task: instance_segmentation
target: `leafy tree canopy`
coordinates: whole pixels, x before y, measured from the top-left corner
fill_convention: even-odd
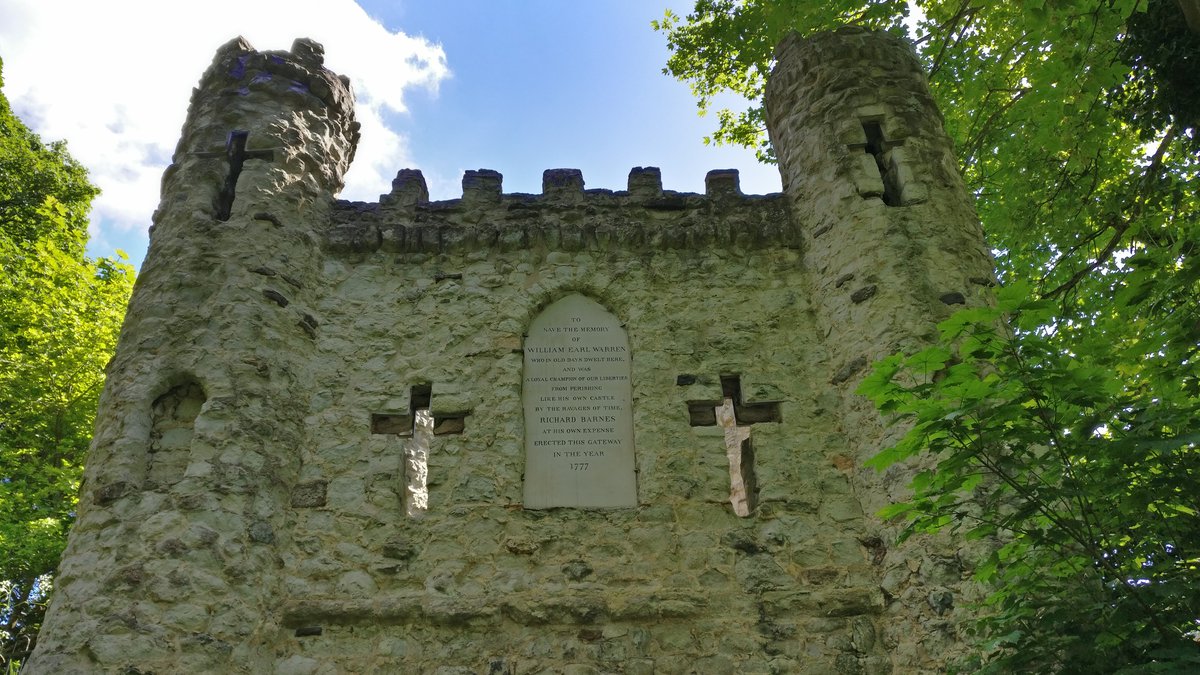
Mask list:
[[[15,665],[31,650],[75,508],[76,494],[106,365],[113,350],[134,277],[132,266],[115,259],[91,260],[84,256],[88,209],[98,190],[87,181],[86,170],[68,155],[63,142],[46,145],[13,114],[5,97],[0,93],[0,667]]]
[[[25,245],[48,236],[72,251],[82,254],[91,202],[100,191],[88,182],[86,169],[69,155],[64,141],[45,144],[14,115],[6,97],[0,96],[0,229],[14,244]],[[48,220],[41,214],[49,197],[61,205],[60,218]],[[2,61],[0,61],[0,91],[3,87]]]
[[[1200,502],[1200,365],[1200,34],[1189,29],[1181,8],[1194,0],[825,0],[698,0],[686,18],[669,13],[657,24],[673,50],[665,71],[689,83],[706,113],[718,95],[731,92],[747,99],[745,111],[717,110],[718,127],[708,142],[743,144],[772,159],[763,129],[762,96],[775,45],[790,30],[805,34],[849,23],[907,34],[910,7],[917,7],[914,43],[924,62],[1006,285],[998,308],[968,310],[942,325],[943,341],[922,353],[882,361],[859,391],[913,426],[907,437],[872,461],[879,468],[927,452],[936,467],[917,476],[912,499],[882,514],[907,522],[907,533],[952,529],[965,536],[996,538],[996,555],[978,569],[978,579],[996,586],[976,631],[977,657],[963,667],[996,672],[1176,672],[1200,670]]]

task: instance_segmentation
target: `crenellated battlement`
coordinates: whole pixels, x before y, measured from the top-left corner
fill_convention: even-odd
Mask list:
[[[295,185],[289,192],[300,203],[340,191],[346,170],[352,162],[360,136],[360,124],[355,120],[354,101],[349,79],[324,67],[324,47],[308,38],[297,38],[289,51],[257,51],[241,36],[221,45],[193,91],[186,120],[170,166],[165,171],[162,182],[163,204],[155,218],[156,223],[166,215],[161,210],[190,195],[213,204],[218,221],[228,220],[244,160],[256,160],[259,169],[287,174],[266,181],[270,186],[280,182]],[[219,191],[219,195],[198,194],[197,189]]]
[[[503,193],[501,173],[485,168],[464,173],[462,198],[430,202],[424,177],[419,170],[405,169],[397,173],[392,190],[376,203],[337,201],[333,210],[325,246],[333,252],[359,254],[376,251],[438,253],[481,248],[504,250],[537,249],[572,251],[611,248],[699,248],[708,246],[756,248],[766,246],[799,247],[801,234],[790,216],[782,194],[743,195],[737,170],[714,170],[705,175],[706,194],[664,190],[658,167],[636,167],[630,171],[627,190],[585,189],[582,173],[576,169],[551,169],[544,171],[542,193]]]
[[[199,84],[194,91],[193,104],[205,92],[216,92],[223,96],[247,96],[256,91],[263,91],[272,95],[285,94],[285,102],[302,105],[318,104],[328,109],[327,114],[353,119],[353,97],[349,78],[329,71],[324,65],[324,49],[321,44],[306,38],[297,38],[289,51],[276,50],[256,51],[243,37],[238,37],[219,47],[212,63],[202,76]],[[309,96],[316,100],[305,100]]]
[[[577,196],[613,195],[648,202],[670,195],[695,195],[695,193],[664,192],[659,167],[636,167],[630,170],[627,190],[595,189],[585,190],[582,172],[577,169],[566,168],[548,169],[543,172],[541,199],[562,202],[577,201]],[[503,175],[492,169],[467,170],[462,180],[463,194],[461,201],[472,203],[494,202],[506,197],[540,197],[524,193],[503,193],[502,186]],[[415,169],[401,169],[392,183],[392,192],[380,196],[380,205],[385,207],[430,205],[427,186],[422,171]],[[705,178],[705,196],[714,199],[744,196],[740,188],[739,172],[735,169],[710,170]],[[434,204],[457,202],[461,200],[445,200]]]

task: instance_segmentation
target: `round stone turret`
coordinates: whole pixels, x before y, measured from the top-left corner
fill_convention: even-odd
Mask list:
[[[990,302],[994,269],[972,200],[958,172],[952,145],[912,45],[902,38],[856,27],[804,38],[792,34],[776,49],[777,64],[766,87],[767,124],[780,167],[783,186],[804,239],[804,264],[809,271],[816,328],[824,336],[823,409],[851,433],[845,441],[843,465],[855,468],[899,438],[905,427],[883,420],[871,402],[854,392],[874,361],[899,351],[916,351],[936,339],[938,322],[965,306]],[[891,645],[892,667],[904,672],[932,671],[959,646],[953,630],[958,615],[943,616],[924,600],[940,592],[952,597],[971,594],[968,582],[936,588],[923,572],[936,566],[936,560],[970,558],[956,550],[957,543],[910,540],[881,554],[875,564],[883,568],[889,594],[896,596],[879,628],[884,643]],[[861,470],[855,475],[854,492],[865,513],[872,514],[905,494],[912,473],[896,466],[884,474]],[[893,542],[896,532],[872,517],[859,541]],[[946,629],[931,635],[923,627],[938,622]],[[936,659],[920,656],[924,652],[939,654]]]
[[[280,630],[270,609],[282,593],[281,552],[292,545],[285,518],[299,475],[309,397],[304,387],[317,356],[322,320],[314,302],[321,275],[321,245],[335,195],[354,153],[358,133],[348,81],[323,68],[321,45],[297,39],[290,52],[256,52],[240,37],[223,46],[196,88],[173,163],[165,173],[148,254],[136,284],[102,397],[75,524],[38,649],[24,669],[31,673],[135,672],[270,672],[274,657],[262,636]],[[97,599],[101,588],[114,591]]]
[[[902,38],[854,27],[806,38],[791,35],[777,47],[777,64],[765,89],[768,127],[779,162],[784,189],[792,202],[807,243],[806,258],[815,275],[815,297],[820,298],[834,346],[831,378],[847,383],[872,360],[901,348],[917,346],[934,334],[936,321],[951,314],[957,305],[987,302],[993,266],[970,196],[958,172],[952,145],[912,45]]]

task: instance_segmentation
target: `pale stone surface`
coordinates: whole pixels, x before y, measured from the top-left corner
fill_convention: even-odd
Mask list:
[[[406,514],[410,517],[419,517],[428,510],[428,460],[434,434],[434,418],[429,410],[421,409],[415,412],[412,436],[405,444],[405,476],[404,503]]]
[[[735,513],[743,517],[749,516],[751,511],[750,495],[748,494],[746,478],[743,474],[743,447],[750,439],[750,428],[738,426],[735,414],[733,400],[727,398],[720,407],[714,409],[718,425],[723,429],[727,457],[730,469],[730,502]]]
[[[768,121],[786,187],[783,195],[745,196],[727,171],[711,176],[708,196],[663,191],[657,169],[631,171],[629,191],[585,190],[579,172],[552,170],[544,195],[504,194],[497,171],[468,171],[462,199],[431,203],[418,172],[402,172],[377,205],[334,201],[357,137],[346,80],[322,68],[319,45],[299,40],[290,52],[256,52],[240,40],[223,47],[197,88],[173,165],[166,173],[149,251],[108,376],[75,524],[29,673],[157,672],[284,673],[689,673],[693,672],[934,673],[960,648],[955,633],[972,597],[970,551],[915,538],[895,547],[893,529],[870,516],[904,489],[908,472],[868,473],[860,462],[898,435],[853,391],[872,360],[896,349],[921,346],[956,306],[988,302],[991,262],[918,63],[903,41],[855,29],[783,43],[767,92]],[[552,303],[575,296],[599,303],[627,335],[632,467],[620,470],[637,490],[623,508],[527,508],[525,334]],[[728,444],[715,416],[731,376],[741,377],[742,405],[778,401],[779,420],[752,426],[757,506],[740,518],[731,507]],[[429,412],[434,428],[422,455],[392,433],[372,433],[372,414]],[[244,164],[230,191],[226,144],[233,130],[247,132]],[[690,401],[709,401],[710,426],[692,426]],[[421,519],[405,512],[422,478],[427,498]]]
[[[548,305],[530,324],[524,346],[523,392],[525,454],[524,505],[528,508],[571,507],[598,508],[632,507],[637,506],[631,397],[631,357],[628,338],[618,319],[597,302],[574,292]]]

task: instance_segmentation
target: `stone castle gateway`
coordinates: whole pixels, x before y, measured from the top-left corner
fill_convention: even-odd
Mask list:
[[[37,651],[27,665],[31,673],[785,673],[937,672],[955,649],[969,571],[957,551],[927,542],[894,547],[891,531],[871,515],[904,490],[906,475],[864,471],[861,463],[896,435],[854,391],[872,360],[899,349],[917,347],[958,305],[987,302],[991,260],[919,64],[906,42],[880,34],[846,30],[782,43],[767,92],[768,125],[783,177],[783,194],[743,196],[735,172],[711,171],[703,195],[664,191],[656,168],[634,168],[626,191],[585,190],[578,170],[549,170],[540,195],[506,194],[496,171],[467,171],[461,199],[431,203],[420,172],[403,170],[377,204],[335,200],[358,137],[348,81],[324,69],[321,46],[299,39],[289,52],[257,52],[240,39],[222,47],[195,92],[174,161],[166,173],[147,256],[107,378],[78,514]]]

